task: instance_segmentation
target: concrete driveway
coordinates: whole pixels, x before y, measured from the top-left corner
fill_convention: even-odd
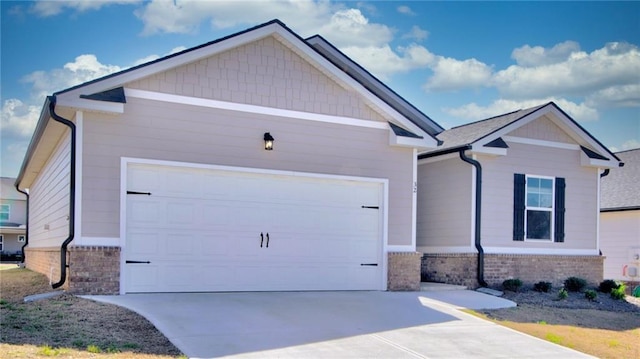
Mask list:
[[[299,292],[219,293],[133,294],[118,296],[85,296],[90,299],[122,306],[135,311],[147,318],[184,353],[191,358],[204,358],[230,356],[241,358],[485,358],[585,358],[584,354],[525,335],[472,316],[458,310],[463,307],[474,309],[506,307],[515,305],[509,301],[473,291],[458,290],[430,292]]]

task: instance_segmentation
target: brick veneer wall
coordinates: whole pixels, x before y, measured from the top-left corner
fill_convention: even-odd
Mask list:
[[[390,252],[388,255],[388,290],[393,291],[416,291],[420,289],[420,277],[421,253],[415,252]]]
[[[60,281],[60,247],[31,248],[27,246],[25,249],[25,266],[31,270],[45,275],[53,283]],[[63,289],[68,289],[68,281],[63,285]]]
[[[94,246],[75,246],[69,248],[69,285],[68,290],[73,293],[80,294],[119,294],[120,286],[120,247]]]
[[[86,246],[70,246],[67,252],[67,278],[62,288],[74,294],[119,294],[120,267],[120,247]],[[46,275],[54,283],[60,281],[60,247],[35,248],[25,247],[25,264],[28,269]]]
[[[598,285],[603,279],[603,268],[604,256],[537,255],[509,254],[485,254],[484,269],[484,279],[490,286],[499,287],[505,279],[514,278],[519,278],[528,286],[540,281],[547,281],[552,282],[554,286],[561,286],[566,278],[573,276],[584,278],[592,285]],[[477,279],[477,254],[423,254],[421,267],[422,280],[464,285],[474,288],[479,286]]]

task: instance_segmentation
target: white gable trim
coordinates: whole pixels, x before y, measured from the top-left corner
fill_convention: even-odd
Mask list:
[[[79,98],[65,97],[59,97],[56,102],[57,106],[73,108],[74,109],[84,111],[100,112],[114,114],[120,114],[124,113],[124,104],[120,103],[92,100]]]
[[[503,136],[503,141],[509,142],[539,146],[556,148],[572,150],[579,150],[581,146],[574,144],[560,142],[541,140],[528,138],[511,136]]]
[[[253,105],[200,98],[134,89],[125,88],[125,93],[127,97],[138,98],[148,100],[180,104],[211,108],[257,114],[297,119],[322,122],[352,126],[363,127],[387,130],[392,132],[389,127],[388,123],[338,116],[320,114]]]
[[[184,53],[128,71],[58,94],[58,103],[66,101],[75,104],[80,95],[101,92],[161,72],[217,54],[267,37],[273,36],[295,52],[307,59],[311,64],[346,88],[352,89],[364,97],[371,107],[383,116],[404,127],[422,137],[425,148],[433,148],[437,147],[437,141],[418,126],[402,115],[347,74],[340,70],[328,60],[314,50],[301,39],[279,24],[274,22],[265,26],[259,27],[254,29],[202,47],[189,50]]]
[[[615,158],[610,156],[610,152],[595,140],[554,105],[551,103],[530,113],[518,120],[474,143],[474,149],[478,146],[483,146],[500,137],[515,138],[505,135],[545,115],[550,114],[549,119],[580,145],[591,147],[602,155],[610,158],[610,161],[595,160],[597,162],[590,162],[590,166],[605,167],[610,168],[617,167],[619,162]],[[552,144],[555,142],[549,141],[535,140],[531,139],[532,144]]]

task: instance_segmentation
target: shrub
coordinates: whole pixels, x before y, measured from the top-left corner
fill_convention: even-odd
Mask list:
[[[548,293],[552,286],[553,285],[549,282],[540,281],[540,282],[535,283],[533,289],[538,292],[543,292]]]
[[[613,299],[620,300],[625,300],[626,292],[626,285],[621,283],[622,284],[619,284],[617,288],[613,289],[610,294]]]
[[[569,295],[567,290],[565,288],[561,288],[558,293],[558,297],[560,300],[564,300],[564,299],[568,298]]]
[[[584,287],[586,287],[587,283],[585,279],[577,277],[570,277],[565,280],[564,285],[567,290],[573,292],[577,292],[581,291]]]
[[[505,290],[514,291],[512,292],[517,292],[522,285],[523,284],[521,280],[516,278],[514,279],[508,279],[504,281],[503,281],[502,285]]]
[[[585,298],[589,300],[590,301],[594,301],[597,297],[597,292],[594,290],[590,289],[585,291]]]
[[[598,289],[601,292],[606,294],[611,293],[611,291],[617,288],[618,288],[619,284],[615,281],[610,279],[608,279],[601,282]]]

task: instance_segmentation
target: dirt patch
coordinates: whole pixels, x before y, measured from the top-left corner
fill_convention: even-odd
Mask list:
[[[522,292],[505,292],[504,298],[514,301],[519,305],[514,308],[481,311],[480,314],[501,324],[525,333],[602,358],[640,358],[640,299],[629,296],[624,300],[615,300],[607,294],[598,292],[597,300],[591,301],[587,300],[584,293],[569,293],[568,298],[560,300],[556,291],[541,293],[530,290]]]
[[[0,326],[0,343],[25,346],[31,345],[58,348],[70,348],[115,353],[119,352],[138,353],[166,356],[178,356],[182,353],[149,322],[138,314],[117,306],[95,302],[67,294],[48,299],[25,303],[24,296],[52,291],[45,276],[23,269],[0,270],[0,315],[2,319]]]

